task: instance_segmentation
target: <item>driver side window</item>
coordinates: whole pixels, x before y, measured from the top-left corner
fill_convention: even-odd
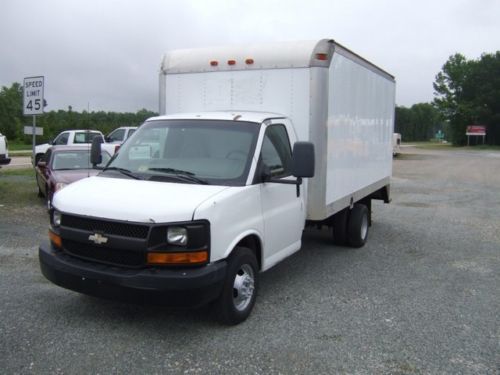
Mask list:
[[[116,141],[122,142],[124,139],[125,133],[125,129],[118,129],[109,134],[109,142],[118,142]]]
[[[286,177],[291,175],[292,154],[288,135],[284,125],[273,125],[268,127],[265,134],[262,146],[261,155],[261,162],[269,168],[272,175],[270,176],[279,178]]]

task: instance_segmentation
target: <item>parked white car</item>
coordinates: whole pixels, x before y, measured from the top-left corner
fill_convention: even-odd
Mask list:
[[[7,138],[3,135],[0,132],[0,165],[6,165],[10,163],[11,159],[9,158],[8,151],[8,145]]]

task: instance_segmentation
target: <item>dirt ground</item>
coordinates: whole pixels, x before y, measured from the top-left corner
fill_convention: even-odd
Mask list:
[[[147,306],[129,305],[86,297],[51,284],[40,274],[37,255],[38,244],[47,237],[48,217],[43,201],[39,198],[32,174],[16,176],[0,173],[0,367],[4,373],[116,373],[303,374],[307,373],[322,374],[500,374],[500,152],[456,150],[424,150],[404,146],[401,155],[394,159],[391,204],[375,203],[368,243],[361,249],[333,247],[329,231],[312,229],[305,232],[301,251],[260,276],[260,290],[254,311],[245,323],[230,328],[218,325],[207,310],[180,311]],[[14,183],[16,194],[8,195]]]

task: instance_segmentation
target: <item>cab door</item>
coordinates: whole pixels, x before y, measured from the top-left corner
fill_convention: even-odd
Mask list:
[[[283,120],[273,120],[266,128],[262,142],[256,177],[261,187],[261,199],[264,227],[264,251],[263,268],[267,269],[299,249],[301,245],[301,238],[305,220],[304,193],[297,197],[296,186],[292,184],[286,184],[262,181],[262,173],[265,168],[273,180],[285,179],[292,181],[296,179],[291,175],[292,161],[292,151],[289,134],[293,131],[290,124]]]

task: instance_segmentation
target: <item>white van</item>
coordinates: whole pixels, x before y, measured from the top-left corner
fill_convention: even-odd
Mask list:
[[[0,166],[9,164],[11,160],[8,153],[8,145],[7,138],[3,135],[0,132]]]
[[[393,136],[392,144],[393,148],[393,157],[398,156],[396,155],[400,154],[401,138],[401,134],[399,133],[394,133]]]
[[[331,227],[333,243],[358,247],[365,245],[371,220],[371,199],[390,200],[395,81],[391,75],[331,40],[172,51],[162,59],[160,77],[160,116],[148,119],[121,148],[102,174],[71,184],[54,196],[49,243],[40,244],[39,255],[43,274],[55,284],[83,293],[109,298],[189,306],[196,306],[214,301],[222,321],[233,325],[247,319],[255,302],[259,274],[301,249],[302,232],[306,224]],[[99,161],[99,147],[94,143],[92,160]]]

